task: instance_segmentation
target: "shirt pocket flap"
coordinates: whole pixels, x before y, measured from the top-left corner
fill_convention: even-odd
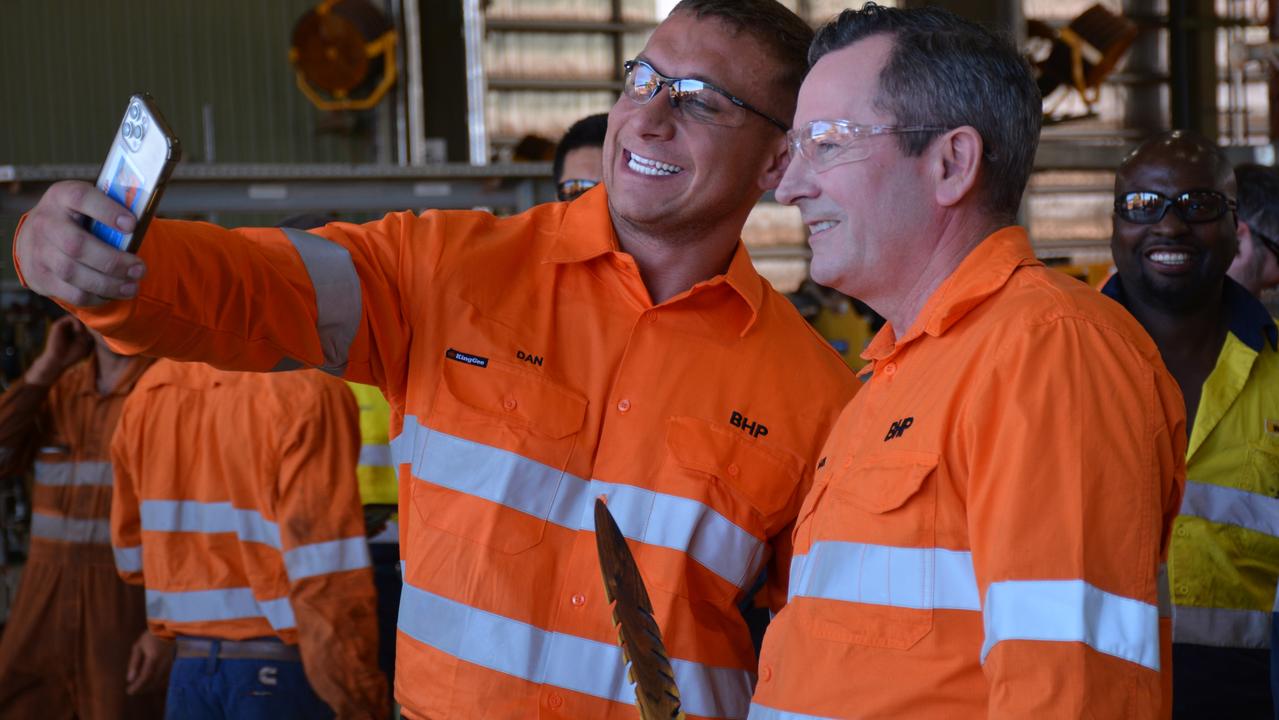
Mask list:
[[[939,462],[939,454],[919,451],[895,451],[872,454],[849,469],[847,481],[837,484],[837,490],[858,508],[866,512],[878,514],[886,513],[899,508],[920,489],[924,481],[936,468]]]
[[[668,422],[667,447],[676,463],[686,469],[716,477],[740,494],[749,504],[767,518],[788,506],[800,485],[804,467],[803,459],[785,449],[768,447],[736,430],[730,430],[701,419],[688,417],[672,417]]]
[[[583,396],[536,375],[508,368],[491,360],[486,368],[477,367],[451,362],[445,362],[443,376],[448,392],[457,400],[473,409],[511,424],[522,425],[535,434],[554,439],[564,438],[577,433],[583,425],[588,402]]]

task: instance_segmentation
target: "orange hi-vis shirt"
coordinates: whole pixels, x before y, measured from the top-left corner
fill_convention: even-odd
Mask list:
[[[1119,304],[1036,261],[1023,230],[1012,226],[985,238],[929,298],[914,324],[899,336],[887,325],[865,351],[870,379],[844,411],[828,441],[797,525],[788,603],[771,625],[764,642],[751,718],[1154,718],[1161,712],[1157,576],[1184,487],[1185,426],[1183,401],[1153,342]]]
[[[602,584],[593,530],[592,501],[602,495],[632,543],[670,653],[686,710],[693,717],[742,717],[747,713],[757,658],[737,602],[768,567],[767,594],[775,610],[785,601],[791,530],[824,437],[856,385],[840,357],[756,271],[740,242],[726,271],[658,305],[652,303],[633,258],[618,249],[602,187],[570,203],[547,204],[507,219],[476,211],[397,213],[368,225],[332,224],[313,233],[276,229],[228,231],[208,225],[159,221],[152,225],[141,253],[150,267],[136,300],[76,311],[123,350],[202,360],[250,371],[313,365],[383,388],[392,407],[392,447],[401,477],[399,517],[404,578],[397,649],[396,694],[408,717],[635,717],[637,713]]]
[[[31,386],[20,380],[7,391],[0,405],[0,473],[24,473],[29,467],[33,472],[33,487],[30,562],[112,563],[109,522],[112,502],[112,469],[109,456],[110,441],[127,396],[153,361],[148,358],[132,359],[108,394],[98,393],[95,354],[67,370],[52,387]]]
[[[119,571],[126,580],[146,586],[148,622],[153,634],[237,640],[274,636],[299,647],[305,673],[317,694],[343,718],[385,717],[386,681],[377,666],[376,602],[355,473],[359,449],[358,412],[352,395],[343,382],[316,371],[277,374],[227,373],[202,364],[161,361],[153,367],[126,403],[112,447],[116,476],[111,535]]]

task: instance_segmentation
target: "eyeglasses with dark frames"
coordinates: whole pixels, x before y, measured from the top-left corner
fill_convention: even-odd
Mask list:
[[[789,126],[728,92],[704,81],[692,78],[674,78],[661,74],[646,61],[637,59],[624,62],[625,75],[623,93],[637,104],[647,104],[660,92],[663,86],[668,88],[669,103],[672,109],[683,116],[700,123],[732,127],[739,127],[744,123],[747,112],[757,114],[786,133]]]
[[[1174,208],[1180,219],[1189,224],[1213,222],[1236,209],[1236,202],[1219,191],[1202,189],[1183,192],[1171,198],[1155,191],[1136,191],[1118,194],[1114,202],[1114,212],[1122,220],[1136,224],[1156,224],[1163,219],[1169,208]]]

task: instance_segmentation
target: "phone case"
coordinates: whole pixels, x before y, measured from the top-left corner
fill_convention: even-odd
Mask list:
[[[167,182],[181,155],[179,141],[159,112],[152,97],[142,92],[132,96],[96,183],[98,188],[128,209],[138,220],[133,233],[123,233],[94,219],[88,227],[91,233],[120,250],[137,252]]]

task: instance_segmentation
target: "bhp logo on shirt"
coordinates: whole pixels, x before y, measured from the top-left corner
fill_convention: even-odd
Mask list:
[[[763,424],[756,421],[751,421],[748,417],[737,411],[732,411],[730,418],[730,424],[757,438],[768,433],[768,428]]]
[[[884,439],[884,443],[900,436],[913,424],[914,416],[901,419],[897,421],[893,422]]]

